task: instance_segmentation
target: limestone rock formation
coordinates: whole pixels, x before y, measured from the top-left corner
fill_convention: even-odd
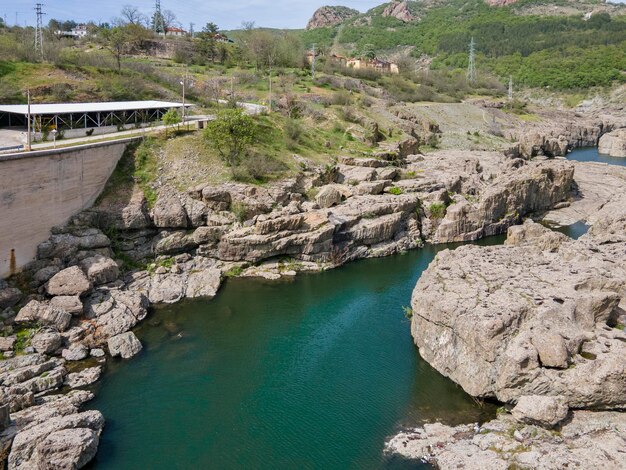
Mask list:
[[[60,331],[64,331],[69,327],[72,317],[72,315],[63,310],[36,300],[32,300],[25,306],[21,309],[15,319],[17,323],[37,322],[44,325],[53,326]]]
[[[109,338],[127,332],[147,316],[148,312],[148,301],[145,295],[136,292],[113,289],[102,289],[97,291],[86,300],[85,311],[86,319],[91,320],[90,327],[94,329],[88,331],[92,340],[92,345],[100,345]]]
[[[130,359],[141,351],[142,347],[141,343],[132,332],[128,332],[111,338],[108,341],[109,352],[113,356],[120,356],[124,359]]]
[[[393,17],[401,21],[406,22],[410,22],[414,21],[418,18],[412,14],[407,0],[399,1],[393,0],[389,5],[384,8],[382,15],[384,17]]]
[[[626,335],[622,329],[615,328],[621,313],[620,302],[626,291],[625,242],[598,244],[598,234],[588,234],[577,242],[557,235],[532,223],[522,226],[526,234],[513,237],[507,246],[483,248],[468,246],[440,253],[419,280],[413,294],[412,334],[423,358],[440,372],[458,383],[471,395],[495,398],[503,402],[515,403],[524,395],[561,396],[569,407],[596,409],[626,409],[626,365],[623,360],[626,349]],[[624,216],[605,223],[605,232],[624,225]]]
[[[467,197],[457,196],[450,206],[432,238],[437,243],[475,240],[486,236],[504,233],[508,227],[517,223],[526,215],[547,210],[569,197],[574,177],[574,166],[567,162],[552,162],[548,164],[531,164],[523,166],[516,171],[504,174],[501,178],[495,180],[480,196],[478,202],[470,202]]]
[[[560,397],[540,396],[523,396],[519,398],[517,405],[511,411],[513,417],[518,421],[524,423],[537,425],[546,428],[551,428],[562,422],[568,415],[569,410],[567,406]]]
[[[82,371],[68,374],[64,382],[71,388],[76,388],[86,386],[96,382],[100,378],[102,367],[98,366],[84,369]]]
[[[152,213],[152,217],[155,225],[160,228],[187,228],[189,224],[186,211],[179,195],[173,188],[165,187],[159,190],[158,198]]]
[[[421,428],[408,430],[397,435],[388,442],[385,449],[387,453],[397,453],[408,458],[425,460],[442,470],[454,470],[460,468],[475,470],[524,468],[543,469],[582,468],[600,468],[614,470],[621,470],[623,466],[624,430],[626,426],[626,414],[617,412],[573,411],[571,421],[566,421],[557,433],[532,424],[520,424],[511,415],[505,414],[481,426],[475,424],[452,427],[437,423],[425,425]]]
[[[96,255],[96,256],[84,259],[80,265],[91,283],[96,286],[109,283],[115,281],[119,275],[119,268],[115,261],[101,255]]]
[[[91,289],[92,285],[88,278],[78,266],[72,266],[61,271],[53,276],[48,282],[46,288],[49,295],[56,296],[67,296],[82,295]]]
[[[50,306],[64,311],[71,314],[75,316],[81,315],[83,312],[83,305],[78,294],[73,296],[59,296],[53,297],[50,301]]]
[[[35,350],[37,352],[43,354],[53,354],[61,347],[62,343],[62,337],[57,331],[53,330],[45,330],[39,332],[32,337],[31,341],[31,345]]]
[[[322,190],[316,195],[316,201],[318,205],[322,208],[329,208],[337,204],[341,203],[343,197],[342,192],[332,185],[327,185],[329,186],[324,186]]]
[[[89,354],[89,350],[84,344],[77,343],[70,345],[70,347],[62,351],[62,356],[65,360],[70,361],[80,361],[86,358]]]
[[[8,308],[12,307],[18,303],[22,296],[22,294],[20,290],[16,288],[8,286],[4,280],[0,280],[0,311]]]
[[[342,23],[348,19],[352,18],[360,14],[358,10],[353,9],[341,6],[324,6],[315,11],[312,17],[309,21],[306,28],[307,30],[335,26]]]
[[[84,467],[96,455],[100,435],[105,422],[101,413],[97,411],[80,412],[79,407],[94,396],[90,393],[78,390],[65,396],[61,395],[46,401],[44,403],[12,415],[13,423],[2,435],[0,439],[5,446],[14,437],[8,458],[8,468],[15,469],[52,468],[76,469]]]
[[[626,158],[626,128],[622,129],[618,129],[604,135],[600,138],[598,147],[599,153],[606,154],[615,157],[622,157]]]

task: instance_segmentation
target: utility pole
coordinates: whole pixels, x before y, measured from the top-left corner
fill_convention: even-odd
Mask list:
[[[182,120],[184,126],[186,116],[185,97],[187,77],[187,66],[185,66],[185,73],[184,73],[182,81],[180,82],[182,86]]]
[[[312,73],[312,77],[313,81],[315,79],[316,67],[316,46],[315,42],[312,46],[312,61],[311,65]]]
[[[269,102],[268,100],[269,107],[268,112],[271,113],[272,111],[272,70],[270,67],[269,72]]]
[[[475,53],[475,42],[472,36],[469,48],[469,60],[467,72],[467,80],[473,85],[476,81],[476,76]]]
[[[35,40],[34,47],[36,53],[40,53],[41,59],[44,60],[43,30],[43,15],[46,14],[42,12],[43,3],[37,3],[35,7],[36,15],[37,17],[35,33]]]
[[[28,88],[27,93],[28,106],[27,109],[27,138],[26,151],[31,151],[31,102],[30,91]]]
[[[509,80],[508,95],[508,100],[511,101],[513,100],[513,80],[511,75]]]

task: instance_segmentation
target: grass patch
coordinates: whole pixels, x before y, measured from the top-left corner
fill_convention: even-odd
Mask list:
[[[445,204],[439,202],[435,203],[434,203],[429,206],[429,211],[431,215],[431,218],[438,220],[442,219],[445,217],[447,208]]]

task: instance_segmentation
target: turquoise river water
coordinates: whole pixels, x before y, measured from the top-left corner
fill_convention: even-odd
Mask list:
[[[440,375],[420,358],[410,335],[410,326],[401,307],[409,305],[414,284],[438,251],[455,246],[427,246],[404,255],[356,262],[330,272],[300,275],[289,281],[229,279],[214,300],[186,302],[158,309],[135,331],[145,348],[133,361],[109,361],[103,379],[96,385],[96,398],[89,407],[102,411],[107,420],[96,459],[89,467],[99,469],[171,469],[176,468],[257,469],[385,469],[420,468],[420,464],[382,455],[385,440],[403,427],[438,420],[454,424],[489,419],[494,413],[494,405],[479,406],[457,386]],[[478,243],[484,245],[503,243],[503,237],[494,237]],[[570,236],[580,236],[581,227],[572,228]]]

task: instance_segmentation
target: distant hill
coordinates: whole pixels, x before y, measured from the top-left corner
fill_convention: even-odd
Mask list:
[[[358,55],[373,50],[377,55],[396,60],[404,57],[435,68],[467,68],[468,46],[472,37],[475,41],[479,68],[507,81],[509,76],[513,76],[515,82],[533,87],[578,88],[607,85],[614,81],[624,81],[626,76],[626,4],[609,4],[599,0],[424,0],[420,1],[396,1],[378,6],[364,13],[349,17],[329,27],[313,28],[303,33],[303,41],[306,46],[314,43],[335,53]]]

